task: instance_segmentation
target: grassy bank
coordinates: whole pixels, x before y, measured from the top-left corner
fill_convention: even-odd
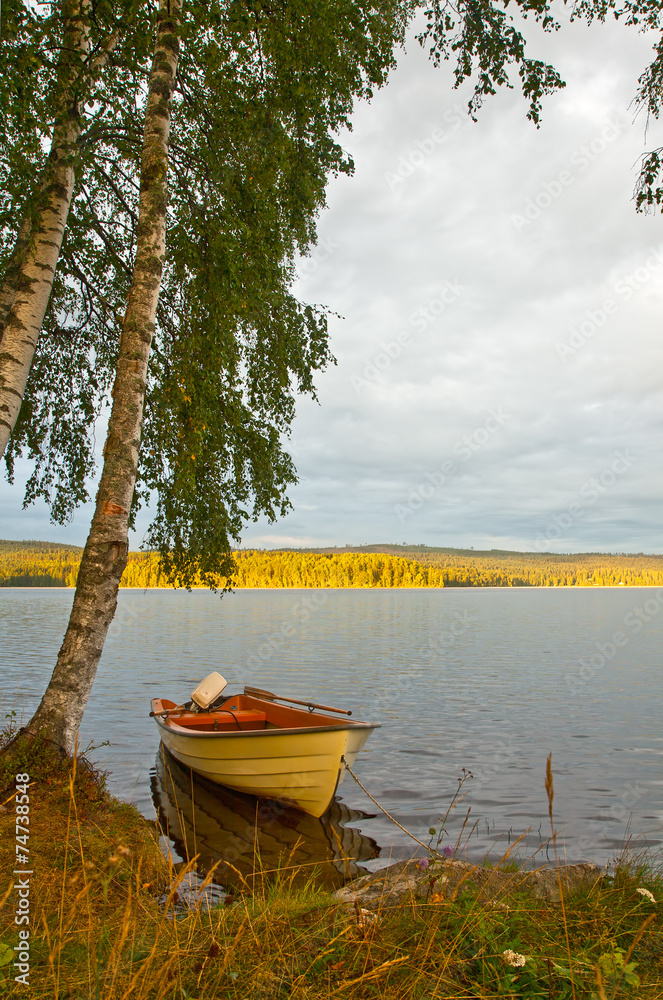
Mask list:
[[[220,907],[182,908],[177,888],[186,871],[175,872],[158,849],[156,830],[133,809],[108,796],[102,777],[84,765],[58,760],[45,745],[35,744],[18,756],[10,749],[0,754],[0,786],[6,811],[0,816],[2,889],[0,962],[18,943],[15,861],[15,774],[30,774],[30,860],[29,989],[16,981],[13,963],[4,964],[0,995],[63,1000],[145,998],[254,1000],[345,998],[479,998],[520,997],[565,1000],[571,998],[658,1000],[663,996],[663,942],[660,925],[663,906],[649,899],[663,900],[661,875],[645,862],[618,865],[610,876],[567,895],[563,906],[549,903],[517,889],[499,903],[481,899],[468,883],[446,896],[434,864],[426,872],[432,883],[428,899],[381,910],[375,919],[340,904],[311,882],[296,888],[286,857],[281,873],[263,874],[249,884],[240,877]]]

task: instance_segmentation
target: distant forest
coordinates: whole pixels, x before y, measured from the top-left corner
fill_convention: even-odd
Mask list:
[[[663,556],[586,553],[576,554],[524,553],[494,550],[480,551],[418,546],[374,545],[370,546],[312,550],[239,550],[234,554],[237,568],[231,584],[237,588],[361,588],[579,586],[663,586]],[[52,543],[0,541],[0,587],[75,587],[82,548]],[[157,554],[136,552],[131,554],[120,586],[132,588],[162,587]],[[219,587],[226,584],[225,578],[219,577]]]

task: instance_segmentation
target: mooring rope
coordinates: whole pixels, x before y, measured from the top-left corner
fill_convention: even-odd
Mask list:
[[[347,770],[359,786],[377,807],[400,829],[409,837],[421,846],[424,847],[427,852],[437,854],[430,846],[422,842],[412,834],[404,827],[383,807],[380,804],[363,785],[350,767],[345,759],[344,755],[341,755],[341,761]]]

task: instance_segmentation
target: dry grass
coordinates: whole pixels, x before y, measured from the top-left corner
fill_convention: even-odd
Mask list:
[[[527,997],[545,1000],[617,1000],[660,1000],[663,996],[663,942],[659,923],[663,907],[636,890],[643,887],[663,901],[663,880],[645,859],[626,859],[593,886],[567,895],[563,909],[516,890],[506,903],[490,905],[468,885],[452,900],[433,895],[430,900],[382,910],[375,920],[360,911],[347,910],[311,881],[301,888],[285,858],[283,872],[252,880],[251,892],[241,878],[229,905],[182,907],[177,896],[188,869],[175,872],[159,852],[156,832],[135,810],[110,798],[95,772],[52,758],[44,747],[31,750],[30,772],[39,775],[31,789],[31,854],[33,869],[30,987],[13,982],[13,965],[5,966],[0,996],[30,996],[36,1000],[208,1000],[279,1000],[287,997],[316,1000],[329,997],[440,1000],[467,998]],[[1,890],[0,942],[13,947],[17,937],[10,875]],[[0,815],[2,872],[13,870],[14,811]],[[16,762],[0,755],[0,777],[4,785]]]

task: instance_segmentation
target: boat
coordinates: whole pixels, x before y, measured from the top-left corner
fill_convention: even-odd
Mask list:
[[[198,774],[227,788],[261,798],[274,800],[318,818],[324,814],[346,774],[345,762],[351,767],[369,736],[380,724],[350,720],[350,711],[276,695],[263,689],[245,686],[244,693],[225,697],[226,680],[214,671],[197,686],[187,704],[179,705],[167,699],[153,698],[150,713],[158,725],[162,742],[174,758]]]
[[[282,803],[261,799],[225,788],[193,773],[175,760],[161,743],[151,777],[152,796],[161,833],[170,840],[173,858],[192,863],[201,875],[213,870],[213,881],[225,887],[240,882],[251,885],[269,871],[275,876],[282,871],[295,884],[306,884],[315,870],[317,882],[331,889],[339,888],[349,880],[370,873],[362,863],[380,856],[380,849],[375,840],[362,833],[358,826],[371,818],[370,814],[353,809],[335,796],[322,817],[316,819],[300,810],[285,807]]]

